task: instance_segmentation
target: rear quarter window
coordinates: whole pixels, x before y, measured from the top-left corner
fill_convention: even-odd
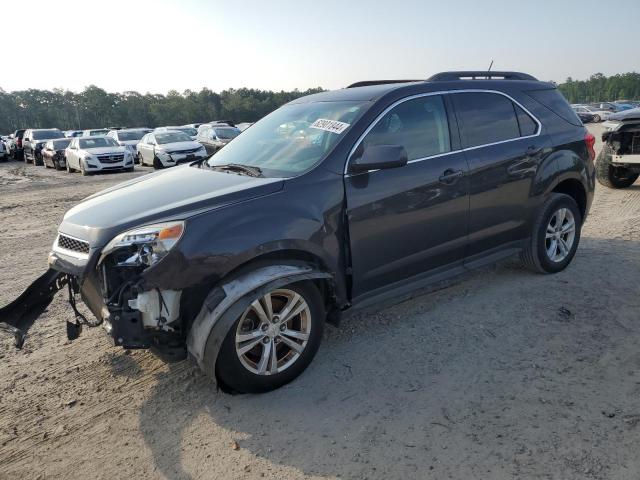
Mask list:
[[[526,93],[535,100],[569,123],[578,126],[583,126],[582,122],[559,90],[554,88],[552,89],[534,90],[525,92]]]

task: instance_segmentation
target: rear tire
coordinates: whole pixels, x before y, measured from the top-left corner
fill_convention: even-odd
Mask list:
[[[527,268],[540,273],[556,273],[565,269],[572,260],[578,247],[579,243],[582,224],[582,216],[574,199],[568,195],[557,193],[552,193],[542,206],[534,222],[530,238],[521,253],[521,260]],[[564,211],[559,226],[556,222],[559,218],[558,213]],[[560,253],[556,258],[552,258],[550,251]],[[573,230],[568,229],[573,222]],[[569,236],[570,234],[570,245],[568,244]]]
[[[259,324],[263,322],[253,313],[249,313],[251,306],[233,323],[222,344],[215,365],[215,376],[223,386],[230,390],[242,393],[261,393],[276,389],[292,381],[304,371],[313,359],[321,342],[325,316],[324,304],[317,288],[312,282],[299,282],[278,288],[266,294],[275,299],[272,304],[273,318],[262,326],[276,325],[275,330],[285,332],[286,340],[278,333],[270,333],[266,329],[264,336],[255,347],[244,354],[240,354],[236,336],[239,332],[246,331],[250,334],[255,331],[262,335]],[[286,293],[292,295],[286,302],[292,302],[291,307],[296,310],[305,302],[308,309],[304,309],[290,320],[285,322],[285,327],[278,328],[278,316],[289,304],[282,300],[277,304],[278,296]],[[272,359],[267,352],[266,372],[261,374],[250,370],[260,369],[259,360],[263,358],[266,347],[263,343],[264,338],[271,339],[271,345],[276,351],[275,364]],[[301,351],[295,350],[288,346],[293,340]],[[257,299],[261,305],[266,305],[262,302],[266,295]],[[255,340],[249,340],[239,345],[245,346]],[[306,335],[306,340],[296,338],[300,335]],[[252,363],[252,358],[256,359],[256,364]],[[300,295],[295,301],[295,294]],[[241,320],[244,324],[239,327]],[[272,334],[276,337],[268,337]]]
[[[598,114],[594,114],[593,117],[593,122],[595,123],[599,123],[601,122],[601,118]]]
[[[599,183],[606,187],[615,189],[626,188],[632,185],[638,178],[640,174],[631,172],[630,170],[623,167],[617,167],[612,165],[611,158],[613,151],[609,145],[605,145],[599,154],[595,163],[596,177]]]

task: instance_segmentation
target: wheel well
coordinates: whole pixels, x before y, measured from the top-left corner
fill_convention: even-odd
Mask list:
[[[561,182],[554,188],[552,192],[565,194],[573,198],[577,204],[583,219],[585,215],[587,201],[586,192],[581,182],[575,179],[569,179]]]

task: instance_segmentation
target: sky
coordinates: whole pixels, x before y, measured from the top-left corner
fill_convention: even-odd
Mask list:
[[[208,88],[214,91],[244,87],[277,90],[317,88],[335,89],[365,79],[421,79],[439,71],[486,69],[493,58],[493,70],[515,70],[527,72],[542,80],[585,79],[597,71],[607,75],[640,70],[637,21],[640,17],[640,0],[618,0],[608,3],[601,0],[510,0],[389,1],[222,0],[106,0],[31,0],[22,6],[13,1],[2,9],[6,16],[19,7],[21,21],[4,18],[0,28],[0,51],[7,53],[0,68],[0,88],[10,91],[32,88],[80,91],[92,84],[111,92],[131,91],[161,93]],[[626,18],[637,24],[633,28],[625,24]]]

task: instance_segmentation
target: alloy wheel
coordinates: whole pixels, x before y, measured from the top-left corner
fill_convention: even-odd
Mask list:
[[[258,375],[273,375],[282,372],[293,365],[301,356],[309,340],[312,326],[312,318],[310,308],[305,299],[297,292],[287,289],[279,289],[266,294],[253,302],[245,311],[240,319],[236,330],[235,341],[236,352],[241,363],[247,370]]]
[[[574,216],[570,209],[564,207],[559,209],[551,216],[546,229],[545,248],[548,258],[552,261],[558,263],[563,261],[570,253],[575,240],[576,226]]]

